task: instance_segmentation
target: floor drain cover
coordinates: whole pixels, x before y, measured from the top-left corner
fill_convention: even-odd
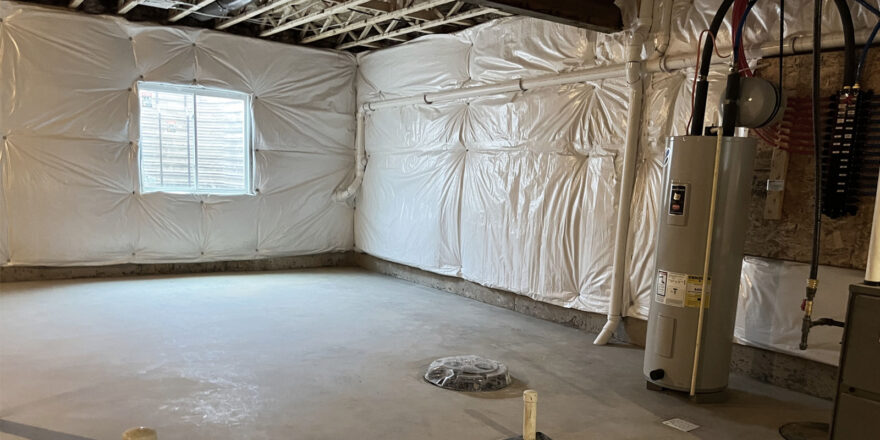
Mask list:
[[[457,391],[492,391],[501,389],[511,384],[511,379],[505,364],[475,355],[466,355],[441,358],[432,362],[424,376],[425,380],[439,387]]]

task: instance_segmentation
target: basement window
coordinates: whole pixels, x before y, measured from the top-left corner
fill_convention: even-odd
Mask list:
[[[138,82],[139,116],[139,155],[138,159],[141,193],[156,192],[229,195],[252,194],[252,160],[253,154],[251,136],[252,117],[250,94],[195,86],[185,86],[160,83]]]

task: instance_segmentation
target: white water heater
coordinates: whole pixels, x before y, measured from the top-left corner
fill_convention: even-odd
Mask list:
[[[664,165],[655,267],[644,364],[644,372],[650,388],[690,391],[701,302],[702,286],[715,164],[715,155],[718,138],[714,136],[683,136],[668,138]],[[727,387],[732,342],[751,190],[756,141],[750,137],[722,137],[706,297],[696,389],[701,394],[720,392]]]

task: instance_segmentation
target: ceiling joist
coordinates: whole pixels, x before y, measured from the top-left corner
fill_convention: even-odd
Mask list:
[[[391,11],[377,15],[369,19],[359,21],[344,27],[322,32],[312,36],[302,39],[301,43],[309,43],[334,36],[377,24],[389,20],[394,20],[421,11],[433,8],[453,1],[455,0],[432,0],[409,7]]]
[[[489,8],[479,8],[459,14],[440,19],[414,25],[391,32],[377,35],[339,45],[337,49],[343,50],[359,46],[363,44],[376,42],[418,31],[448,24],[455,22],[488,14],[499,13],[499,11]]]
[[[285,6],[294,1],[295,0],[276,0],[267,3],[260,7],[245,12],[230,19],[220,22],[215,28],[219,30],[225,29],[249,19]]]
[[[263,37],[270,37],[274,40],[326,48],[363,50],[378,49],[411,40],[420,34],[453,32],[509,13],[488,7],[472,6],[472,0],[254,0],[235,11],[227,11],[223,0],[117,0],[117,14],[126,14],[136,7],[141,6],[133,20],[150,19],[162,22],[214,28],[224,30],[241,23],[247,23],[234,33]],[[74,9],[88,3],[83,0],[67,0],[70,8]],[[225,15],[212,20],[207,19],[217,15]],[[614,0],[583,0],[600,2]],[[399,7],[402,3],[409,6]]]
[[[117,12],[119,15],[125,14],[143,2],[145,0],[119,0],[119,6]]]
[[[263,31],[260,35],[262,38],[268,36],[296,27],[337,14],[367,2],[370,0],[351,0],[332,7],[324,9],[319,12],[313,13],[285,23],[279,26]]]
[[[615,4],[615,0],[464,0],[477,6],[493,8],[513,14],[529,16],[606,33],[619,31],[623,29],[622,14],[620,8]]]
[[[192,13],[197,11],[207,6],[216,0],[202,0],[196,4],[192,6],[169,17],[169,22],[175,22],[187,16]]]

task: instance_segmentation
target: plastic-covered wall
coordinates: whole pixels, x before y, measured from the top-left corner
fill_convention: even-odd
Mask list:
[[[825,326],[815,327],[810,332],[808,351],[801,351],[798,347],[801,335],[800,327],[802,316],[800,305],[803,298],[804,285],[809,273],[809,265],[800,263],[746,256],[744,260],[734,339],[741,343],[794,354],[828,364],[837,364],[843,332],[842,328]],[[852,283],[861,283],[865,272],[822,265],[820,269],[822,287],[820,300],[814,303],[814,317],[832,318],[844,322],[849,287]]]
[[[0,3],[0,130],[4,138],[0,147],[0,262],[15,265],[68,265],[245,259],[351,249],[353,242],[353,209],[330,201],[333,190],[351,177],[354,158],[356,61],[349,54],[284,45],[204,30],[137,25],[115,17],[86,15],[4,1]],[[254,123],[254,196],[204,196],[162,193],[139,194],[137,171],[138,109],[135,86],[138,80],[214,87],[252,94]]]
[[[607,308],[617,196],[617,179],[624,140],[627,87],[623,77],[601,81],[480,98],[469,101],[387,108],[368,113],[366,136],[368,164],[356,214],[356,241],[358,248],[382,258],[520,293],[546,302],[595,312]],[[359,58],[362,81],[358,91],[363,100],[403,96],[571,69],[608,61],[614,55],[586,44],[588,31],[519,17],[483,25],[458,34],[422,38],[416,42],[368,54]],[[521,35],[540,36],[526,41]]]
[[[537,300],[593,312],[606,313],[611,292],[611,270],[627,110],[628,85],[622,74],[608,79],[449,102],[383,108],[367,113],[366,148],[369,160],[355,215],[356,247],[381,258],[527,295]],[[514,17],[495,21],[452,35],[424,37],[404,45],[360,55],[359,101],[368,102],[576,70],[625,61],[626,33],[607,35],[528,18]],[[632,205],[629,232],[625,289],[630,304],[623,309],[631,316],[646,317],[649,308],[658,196],[665,136],[683,134],[690,114],[692,69],[648,75]],[[675,0],[671,9],[667,55],[695,54],[697,36],[709,23],[719,2]],[[777,2],[759,3],[749,20],[746,45],[753,48],[778,38]],[[778,283],[750,283],[742,295],[741,313],[748,313],[758,304],[772,301],[785,287],[784,297],[799,298],[804,292]],[[786,2],[787,34],[809,31],[811,19],[807,0]],[[769,334],[777,338],[799,326],[799,309],[780,301],[778,313],[786,315]],[[653,36],[644,51],[649,57],[655,46],[665,46],[661,23],[667,4],[658,0],[654,6]],[[796,267],[770,264],[765,272],[746,266],[743,276],[755,279],[798,272]],[[792,348],[780,339],[764,339],[739,331],[738,340],[790,352]],[[832,3],[826,2],[825,32],[841,29]],[[874,25],[874,19],[853,6],[857,30]],[[722,83],[716,80],[710,90],[709,116],[714,112]],[[729,45],[729,24],[718,38],[721,46]],[[846,289],[828,289],[836,305]],[[723,66],[712,74],[722,80]],[[818,356],[821,361],[833,362],[832,356]]]

